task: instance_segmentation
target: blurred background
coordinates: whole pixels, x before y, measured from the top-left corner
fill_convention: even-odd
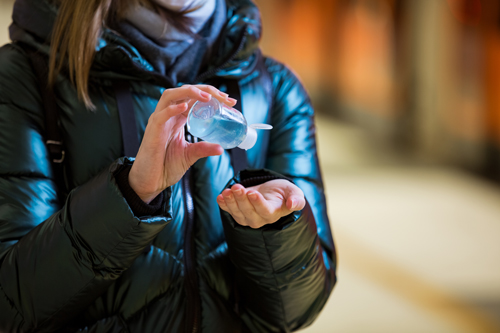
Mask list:
[[[500,0],[255,0],[262,12],[264,31],[261,45],[265,53],[289,65],[303,81],[315,105],[318,143],[329,208],[329,214],[339,255],[338,284],[318,320],[303,332],[313,333],[326,332],[500,332]],[[13,0],[0,0],[0,45],[8,42],[8,28]]]
[[[500,0],[256,0],[262,12],[264,31],[262,45],[265,53],[286,63],[299,75],[309,92],[317,112],[318,142],[329,207],[329,212],[339,256],[338,283],[326,307],[316,322],[306,332],[500,332]]]

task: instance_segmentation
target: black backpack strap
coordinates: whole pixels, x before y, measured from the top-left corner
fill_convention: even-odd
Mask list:
[[[231,160],[231,164],[233,168],[235,176],[242,170],[246,169],[248,166],[248,161],[247,157],[246,150],[237,147],[232,149],[228,150]],[[238,80],[227,80],[227,93],[233,98],[237,99],[237,104],[233,107],[243,113],[242,107],[241,100],[241,93]]]
[[[48,86],[48,61],[42,54],[26,46],[22,46],[28,55],[36,76],[40,85],[40,89],[44,112],[45,126],[45,137],[50,159],[51,159],[55,182],[58,187],[59,191],[65,191],[66,189],[64,178],[63,162],[65,157],[65,152],[61,133],[58,122],[59,117],[57,104],[53,89]]]
[[[259,54],[258,68],[261,73],[262,80],[261,84],[265,92],[268,105],[268,114],[267,123],[270,124],[272,123],[272,112],[274,104],[273,93],[273,79],[267,68],[265,64],[265,57],[261,54]]]
[[[124,152],[124,155],[128,157],[135,157],[139,149],[139,142],[135,116],[134,112],[133,101],[129,82],[125,80],[113,80],[113,86],[117,102],[117,106],[119,114],[122,136],[122,140]]]
[[[271,122],[271,113],[273,105],[272,78],[265,65],[263,55],[259,54],[256,70],[260,71],[261,77],[261,84],[264,90],[268,104],[269,109],[268,112],[268,117],[266,121],[269,125]],[[233,148],[228,151],[231,158],[231,162],[235,175],[242,170],[246,169],[248,166],[248,160],[246,150],[238,148]],[[243,113],[241,101],[241,92],[238,80],[227,80],[227,93],[233,98],[237,99],[237,104],[233,107]]]
[[[36,76],[39,82],[44,112],[45,126],[45,137],[50,159],[52,164],[54,179],[59,191],[66,191],[64,176],[63,162],[65,157],[64,145],[61,132],[58,121],[59,119],[59,113],[54,92],[48,85],[48,60],[41,54],[29,46],[19,43],[18,45],[23,48],[28,55]],[[139,143],[133,106],[133,102],[128,81],[122,80],[113,82],[113,86],[116,96],[122,132],[122,140],[125,153],[126,156],[135,157],[139,147]]]

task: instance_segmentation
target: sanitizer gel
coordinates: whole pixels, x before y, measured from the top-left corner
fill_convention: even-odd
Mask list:
[[[220,144],[224,149],[229,149],[237,147],[247,150],[251,148],[255,145],[257,138],[257,134],[256,129],[272,129],[272,125],[262,124],[253,124],[248,126],[246,120],[241,112],[229,107],[223,103],[219,103],[217,99],[213,98],[207,102],[197,101],[192,107],[188,113],[187,124],[188,131],[194,136],[208,142]]]

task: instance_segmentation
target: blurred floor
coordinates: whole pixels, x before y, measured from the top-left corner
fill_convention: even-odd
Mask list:
[[[468,174],[452,169],[420,165],[380,148],[358,129],[335,121],[319,114],[317,120],[320,155],[328,198],[329,213],[339,254],[338,283],[327,305],[315,323],[302,332],[391,333],[500,332],[500,187],[488,184]],[[13,0],[0,0],[0,45],[8,41],[7,27],[9,22]]]
[[[304,332],[484,332],[500,332],[500,187],[486,183],[468,174],[452,169],[419,165],[379,147],[358,129],[335,121],[320,114],[317,118],[319,148],[329,207],[329,214],[339,255],[338,283],[327,305],[316,322]]]

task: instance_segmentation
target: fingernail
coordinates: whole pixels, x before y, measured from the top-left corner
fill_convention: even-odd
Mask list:
[[[204,92],[200,92],[200,95],[204,98],[211,98],[211,95],[208,93]]]
[[[252,200],[258,199],[257,198],[257,197],[256,193],[252,192],[250,192],[249,194],[248,192],[248,197]]]
[[[243,192],[241,189],[237,189],[239,190],[235,190],[234,193],[239,196],[241,196]]]
[[[226,197],[228,198],[224,198],[228,200],[233,200],[233,196],[231,194]]]
[[[229,97],[227,97],[227,100],[233,103],[237,103],[237,100]]]
[[[177,108],[181,109],[185,108],[187,104],[185,103],[180,103],[182,104],[178,104],[177,107]]]
[[[223,92],[219,92],[220,95],[224,97],[228,97],[229,95],[228,94]]]
[[[291,204],[291,208],[292,210],[296,208],[297,203],[295,199],[292,199]]]

